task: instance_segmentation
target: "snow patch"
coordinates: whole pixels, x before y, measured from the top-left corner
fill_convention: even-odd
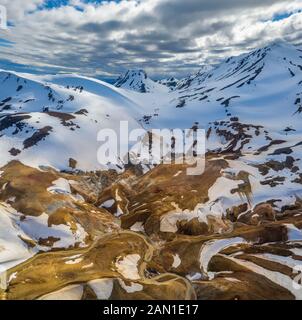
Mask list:
[[[135,280],[140,279],[140,276],[138,270],[138,263],[141,258],[139,254],[130,254],[126,256],[117,260],[116,265],[115,263],[118,272],[128,279]]]

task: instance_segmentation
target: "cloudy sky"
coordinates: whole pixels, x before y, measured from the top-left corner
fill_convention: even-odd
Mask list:
[[[21,71],[50,72],[74,72],[97,77],[108,77],[115,76],[130,68],[143,68],[152,76],[156,78],[169,75],[183,76],[196,71],[203,64],[214,63],[226,57],[239,54],[277,39],[283,39],[294,44],[302,44],[302,0],[124,0],[120,1],[84,0],[0,0],[0,4],[7,8],[8,30],[0,30],[0,68]]]

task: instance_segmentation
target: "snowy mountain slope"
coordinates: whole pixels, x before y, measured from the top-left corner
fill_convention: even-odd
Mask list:
[[[0,161],[1,165],[5,165],[8,161],[18,159],[32,166],[47,165],[62,169],[70,169],[70,162],[76,163],[75,168],[85,170],[95,170],[100,168],[96,158],[96,153],[99,146],[97,139],[97,133],[103,128],[119,129],[120,119],[127,120],[130,128],[139,128],[140,124],[134,119],[139,119],[138,106],[116,90],[116,88],[97,80],[75,76],[47,76],[43,79],[37,76],[30,76],[26,78],[20,75],[1,71],[1,95],[0,130],[2,135],[0,142],[2,153]]]
[[[95,157],[83,157],[83,152],[87,154],[95,154],[97,146],[94,142],[98,130],[102,128],[119,128],[119,120],[128,120],[131,128],[189,128],[196,126],[206,129],[208,133],[208,150],[240,151],[245,152],[255,151],[267,144],[272,140],[287,140],[290,136],[293,144],[299,143],[301,110],[302,78],[301,73],[302,65],[301,50],[286,43],[278,42],[238,57],[230,58],[216,66],[204,67],[196,74],[179,82],[176,90],[171,91],[166,87],[150,80],[142,70],[130,71],[113,86],[95,79],[74,75],[41,76],[10,73],[3,70],[0,74],[1,91],[0,95],[1,129],[2,137],[0,141],[4,155],[1,163],[5,164],[9,160],[19,158],[23,160],[28,159],[28,163],[45,162],[58,168],[66,168],[70,159],[76,160],[80,169],[98,168]],[[73,141],[93,141],[93,143],[83,143],[80,151]],[[51,155],[57,150],[63,150],[54,159],[44,150],[52,150]],[[41,147],[41,151],[40,159],[35,156]],[[254,126],[255,133],[250,136],[250,130]],[[141,90],[142,85],[147,90]]]
[[[200,80],[198,80],[199,82],[206,77],[207,77],[207,73],[213,70],[214,66],[210,65],[203,65],[196,74],[192,74],[178,81],[176,88],[179,89],[185,89],[189,87],[194,80],[198,78]]]
[[[0,96],[2,107],[2,111],[7,111],[12,110],[7,106],[12,104],[18,112],[23,110],[32,111],[44,110],[42,108],[49,108],[59,110],[63,109],[66,111],[73,110],[77,103],[73,100],[85,97],[85,93],[97,95],[105,99],[110,100],[126,107],[131,107],[135,110],[135,106],[131,100],[120,92],[116,87],[100,80],[82,76],[75,74],[45,75],[36,75],[2,70],[0,73],[0,82],[3,89]],[[18,100],[19,105],[15,105]]]
[[[47,151],[53,148],[59,150],[62,142],[62,149],[68,151],[68,159],[72,158],[81,163],[80,151],[75,152],[73,138],[82,136],[82,140],[91,140],[100,128],[118,128],[121,119],[130,121],[130,127],[163,128],[190,128],[195,125],[208,131],[208,150],[235,150],[248,151],[252,148],[257,150],[265,145],[268,140],[287,140],[288,135],[299,144],[298,137],[301,132],[300,119],[302,84],[302,64],[301,51],[286,43],[278,42],[238,57],[230,58],[215,67],[202,68],[197,74],[179,82],[176,90],[169,92],[168,88],[150,80],[142,70],[130,71],[113,86],[95,79],[73,75],[40,76],[26,75],[19,75],[2,71],[0,75],[1,92],[0,100],[1,114],[6,116],[1,118],[1,129],[3,137],[0,142],[7,158],[3,158],[2,163],[17,156],[33,159],[30,155],[37,152],[31,152],[42,139]],[[78,167],[87,169],[91,166],[96,169],[95,159],[88,162],[84,161]],[[82,145],[88,154],[95,152],[97,144]],[[60,169],[66,166],[67,160],[59,159],[54,165],[61,163]],[[251,126],[255,127],[255,134],[249,137]],[[48,155],[42,156],[44,162]],[[62,135],[66,140],[62,141]]]
[[[156,82],[150,79],[145,71],[140,69],[138,70],[128,70],[125,74],[125,75],[120,76],[120,77],[114,85],[119,88],[121,88],[136,91],[142,93],[150,92],[154,93],[159,92],[166,92],[169,90],[166,86]]]
[[[302,82],[301,69],[302,64],[301,51],[288,43],[278,42],[264,48],[256,50],[250,53],[228,59],[215,67],[211,71],[201,72],[184,80],[178,85],[178,89],[170,94],[170,102],[162,105],[158,101],[157,106],[160,110],[154,124],[173,128],[180,127],[186,128],[192,126],[196,120],[201,127],[207,128],[209,122],[220,120],[229,120],[233,117],[238,117],[242,122],[263,125],[280,132],[288,127],[299,130],[300,117],[299,110],[301,103],[301,90]]]
[[[301,52],[297,48],[287,44],[278,42],[262,49],[257,50],[245,55],[229,59],[207,75],[205,80],[201,79],[201,89],[197,78],[190,87],[180,99],[193,102],[197,99],[204,101],[206,105],[209,99],[209,105],[219,102],[223,108],[227,117],[237,116],[244,122],[249,122],[268,125],[274,129],[281,129],[282,127],[293,126],[299,123],[299,117],[293,116],[297,110],[296,99],[300,91],[300,86],[302,66]],[[268,116],[270,120],[268,124],[267,120]]]
[[[171,78],[162,79],[157,81],[158,84],[159,82],[159,84],[167,86],[170,90],[174,90],[178,85],[179,81],[178,79],[174,77],[169,77]]]
[[[76,91],[83,92],[83,91],[107,98],[108,99],[112,99],[116,103],[118,103],[126,107],[132,107],[134,110],[135,106],[130,99],[114,86],[106,82],[93,78],[91,78],[75,74],[46,75],[33,75],[27,74],[26,76],[45,83],[55,84],[61,87],[63,86],[67,89],[70,89]]]

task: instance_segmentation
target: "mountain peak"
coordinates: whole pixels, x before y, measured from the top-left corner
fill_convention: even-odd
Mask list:
[[[149,78],[146,72],[142,69],[129,69],[125,74],[120,76],[117,81],[114,85],[119,88],[121,88],[136,91],[142,93],[153,92],[157,90],[161,90],[165,87]]]
[[[114,85],[119,88],[123,88],[141,92],[144,93],[149,91],[147,86],[146,85],[146,81],[149,80],[146,72],[142,69],[129,69],[125,74],[120,76],[117,81]]]
[[[300,48],[290,43],[283,40],[278,39],[268,44],[264,47],[260,47],[256,50],[253,52],[260,50],[267,53],[270,57],[272,54],[276,57],[278,57],[278,56],[282,58],[292,56],[301,56],[301,52],[298,52],[299,49]]]
[[[277,48],[297,48],[294,45],[288,42],[283,39],[278,39],[276,40],[275,40],[268,44],[266,47]]]
[[[149,78],[148,77],[148,76],[145,70],[141,69],[130,69],[126,72],[125,76],[134,77],[139,77],[145,79]]]

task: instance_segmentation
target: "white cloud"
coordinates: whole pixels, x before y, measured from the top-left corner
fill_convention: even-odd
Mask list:
[[[43,0],[1,0],[1,4],[5,6],[7,8],[9,19],[15,20],[19,20],[23,19],[26,13],[34,10],[38,7],[37,6],[43,3]]]

